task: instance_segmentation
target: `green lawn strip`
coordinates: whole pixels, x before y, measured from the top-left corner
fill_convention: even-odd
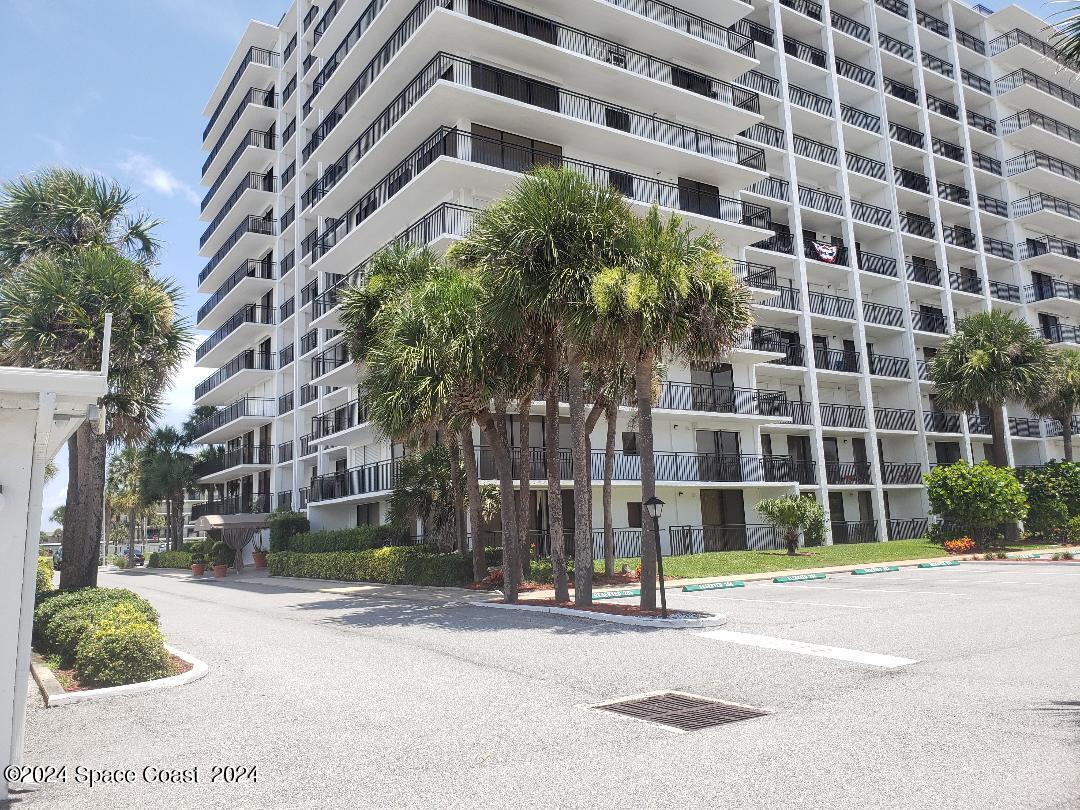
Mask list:
[[[941,546],[924,539],[857,544],[841,544],[799,550],[811,556],[790,557],[781,551],[751,551],[715,552],[665,557],[664,562],[665,577],[682,579],[764,573],[778,571],[933,558],[947,556]],[[639,565],[638,558],[616,559],[616,571],[624,564],[633,569]],[[1023,551],[1034,550],[1032,546],[1011,546],[1004,551]],[[598,571],[603,572],[603,561],[597,563]]]

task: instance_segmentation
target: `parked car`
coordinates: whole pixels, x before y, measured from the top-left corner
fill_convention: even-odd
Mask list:
[[[136,566],[140,566],[144,564],[144,555],[142,551],[137,548],[134,553],[134,562]],[[128,557],[128,549],[124,547],[120,552],[119,556],[126,558]]]

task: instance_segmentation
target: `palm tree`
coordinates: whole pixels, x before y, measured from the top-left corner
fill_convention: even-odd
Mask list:
[[[127,516],[127,540],[128,568],[134,568],[134,547],[136,536],[136,517],[143,504],[140,482],[143,466],[143,454],[138,447],[127,447],[109,459],[106,476],[105,500],[108,511],[115,515],[123,514]]]
[[[998,310],[973,314],[958,320],[953,334],[948,336],[929,365],[929,375],[935,386],[935,398],[946,409],[973,411],[981,405],[990,409],[993,461],[996,466],[1007,466],[1006,428],[1003,408],[1007,400],[1029,401],[1036,396],[1051,369],[1051,351],[1048,344],[1025,322]]]
[[[90,247],[59,256],[39,255],[25,262],[0,283],[0,364],[89,371],[100,367],[105,313],[113,313],[108,392],[102,403],[106,413],[106,433],[99,436],[88,422],[82,425],[70,441],[68,491],[61,588],[82,587],[96,583],[98,545],[102,537],[103,505],[107,447],[111,444],[135,444],[145,439],[162,408],[163,398],[191,343],[191,330],[177,312],[180,296],[176,284],[151,277],[143,265],[121,256],[110,247]]]
[[[521,327],[522,346],[540,350],[537,372],[544,382],[548,520],[556,596],[561,602],[569,598],[564,551],[559,450],[559,391],[563,370],[567,371],[570,414],[575,507],[575,601],[590,603],[592,579],[591,496],[591,465],[586,453],[584,378],[585,355],[582,342],[570,340],[565,327],[572,316],[588,308],[589,292],[593,277],[603,267],[621,262],[631,227],[632,215],[623,196],[613,186],[595,186],[572,169],[545,167],[529,172],[505,197],[477,215],[469,234],[449,250],[448,258],[460,266],[482,270],[491,278],[493,317],[506,326]]]
[[[1080,70],[1080,5],[1070,3],[1067,9],[1053,16],[1065,16],[1064,21],[1053,26],[1048,26],[1050,43],[1058,50],[1058,60],[1067,67],[1075,71]],[[1055,0],[1055,2],[1062,3],[1067,0]]]
[[[779,497],[763,499],[758,502],[756,509],[766,521],[783,533],[787,554],[794,557],[797,553],[800,533],[805,537],[806,545],[820,543],[824,536],[825,526],[825,514],[823,508],[811,494],[791,494]]]
[[[182,538],[184,503],[187,491],[195,482],[193,455],[187,452],[188,440],[183,433],[170,427],[155,429],[145,443],[145,459],[142,470],[141,487],[143,498],[146,503],[166,502],[166,536],[173,551],[179,549]]]
[[[1032,411],[1038,415],[1058,420],[1062,427],[1062,437],[1064,445],[1064,461],[1073,461],[1072,440],[1073,436],[1072,421],[1074,413],[1080,405],[1080,350],[1064,349],[1052,355],[1051,370],[1036,395],[1028,400],[1028,404]]]
[[[750,291],[732,273],[729,260],[720,253],[721,242],[710,232],[698,234],[676,214],[663,219],[655,205],[647,216],[636,221],[631,258],[624,266],[607,268],[596,277],[591,292],[599,317],[599,324],[590,322],[586,314],[585,330],[610,344],[623,347],[629,364],[634,371],[642,504],[655,496],[652,413],[656,364],[667,355],[690,362],[711,360],[730,350],[753,322]],[[655,537],[647,520],[641,534],[641,608],[655,609]],[[581,330],[581,324],[571,323],[571,330]]]
[[[455,494],[451,485],[451,472],[450,453],[446,447],[435,445],[422,452],[414,454],[402,460],[396,472],[394,486],[390,499],[390,523],[413,532],[418,517],[423,523],[425,536],[431,538],[441,551],[449,551],[455,543],[456,523]]]
[[[35,256],[63,254],[91,246],[111,248],[128,258],[148,266],[156,258],[160,245],[153,232],[159,223],[144,213],[132,213],[130,209],[137,198],[132,192],[99,175],[82,173],[70,169],[53,167],[34,174],[21,176],[0,186],[0,278],[11,273],[23,262]]]

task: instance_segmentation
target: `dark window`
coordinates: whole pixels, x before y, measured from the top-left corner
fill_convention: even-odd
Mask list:
[[[630,528],[642,528],[642,506],[641,502],[627,502],[627,526]]]
[[[633,198],[634,188],[634,180],[631,175],[620,171],[611,170],[609,173],[609,184],[625,196]]]
[[[622,443],[623,453],[627,455],[638,455],[638,435],[634,432],[622,432]]]
[[[629,113],[624,110],[610,107],[605,110],[605,120],[608,127],[628,132],[630,131],[630,118]]]
[[[720,213],[719,187],[690,179],[680,177],[678,182],[679,190],[679,206],[682,210],[719,219]]]
[[[711,96],[711,83],[707,77],[686,70],[676,66],[672,66],[671,71],[671,82],[674,86],[689,90],[702,95]]]

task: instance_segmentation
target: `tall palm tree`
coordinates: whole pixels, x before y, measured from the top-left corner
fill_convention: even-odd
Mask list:
[[[154,261],[161,246],[153,231],[159,223],[145,213],[131,211],[137,196],[116,183],[99,175],[82,173],[71,169],[53,167],[31,175],[24,175],[0,185],[0,277],[12,272],[19,264],[35,256],[61,254],[91,246],[112,248],[124,256],[147,266]]]
[[[186,451],[189,443],[184,433],[170,427],[162,427],[154,430],[146,440],[141,480],[141,488],[144,500],[148,503],[166,502],[166,536],[173,550],[178,550],[182,539],[183,509],[187,490],[195,483],[194,466],[194,457]]]
[[[191,329],[177,313],[180,296],[176,284],[151,277],[143,265],[121,256],[110,247],[89,247],[58,256],[40,255],[25,262],[0,283],[0,364],[92,371],[101,365],[105,313],[113,313],[108,392],[103,401],[106,414],[105,435],[98,435],[89,423],[82,424],[69,443],[69,474],[61,585],[62,589],[96,584],[98,545],[102,537],[103,501],[108,445],[135,444],[145,439],[161,410],[164,397],[191,343]]]
[[[105,500],[108,510],[115,515],[124,514],[127,519],[127,551],[129,568],[134,568],[134,546],[136,538],[136,524],[138,512],[143,505],[143,498],[140,486],[143,464],[143,454],[138,447],[126,447],[109,459],[106,475]]]
[[[730,261],[720,253],[721,243],[711,232],[697,234],[676,214],[663,219],[655,205],[646,217],[636,221],[631,259],[623,266],[607,268],[596,277],[591,292],[599,317],[599,325],[586,316],[586,324],[570,323],[571,331],[584,330],[622,348],[634,373],[643,504],[655,496],[656,473],[653,452],[652,410],[657,362],[669,356],[688,362],[711,360],[730,350],[753,322],[750,291],[731,272]],[[655,608],[656,542],[650,522],[646,520],[641,535],[641,608]]]
[[[1080,406],[1080,350],[1066,349],[1053,354],[1050,371],[1039,390],[1028,401],[1029,406],[1037,415],[1058,420],[1062,427],[1062,437],[1064,445],[1064,460],[1073,461],[1073,449],[1072,444],[1073,432],[1072,423],[1073,415]]]
[[[572,169],[544,167],[529,172],[505,197],[477,215],[469,234],[449,250],[448,258],[463,267],[480,268],[490,276],[495,317],[505,324],[523,325],[524,346],[539,348],[540,375],[544,381],[548,523],[557,600],[569,599],[564,550],[559,449],[559,389],[564,369],[568,381],[575,507],[575,601],[590,603],[592,579],[591,496],[591,464],[586,455],[584,368],[586,358],[582,341],[570,341],[565,325],[574,314],[588,308],[589,292],[593,277],[603,267],[621,262],[631,229],[632,215],[623,196],[614,187],[594,185]]]
[[[1051,351],[1048,344],[1025,322],[1000,310],[972,314],[958,320],[953,334],[946,338],[929,366],[929,375],[935,386],[935,397],[944,408],[971,411],[982,405],[991,411],[993,463],[997,466],[1007,466],[1006,428],[1003,408],[1007,400],[1029,401],[1036,396],[1051,369]]]

